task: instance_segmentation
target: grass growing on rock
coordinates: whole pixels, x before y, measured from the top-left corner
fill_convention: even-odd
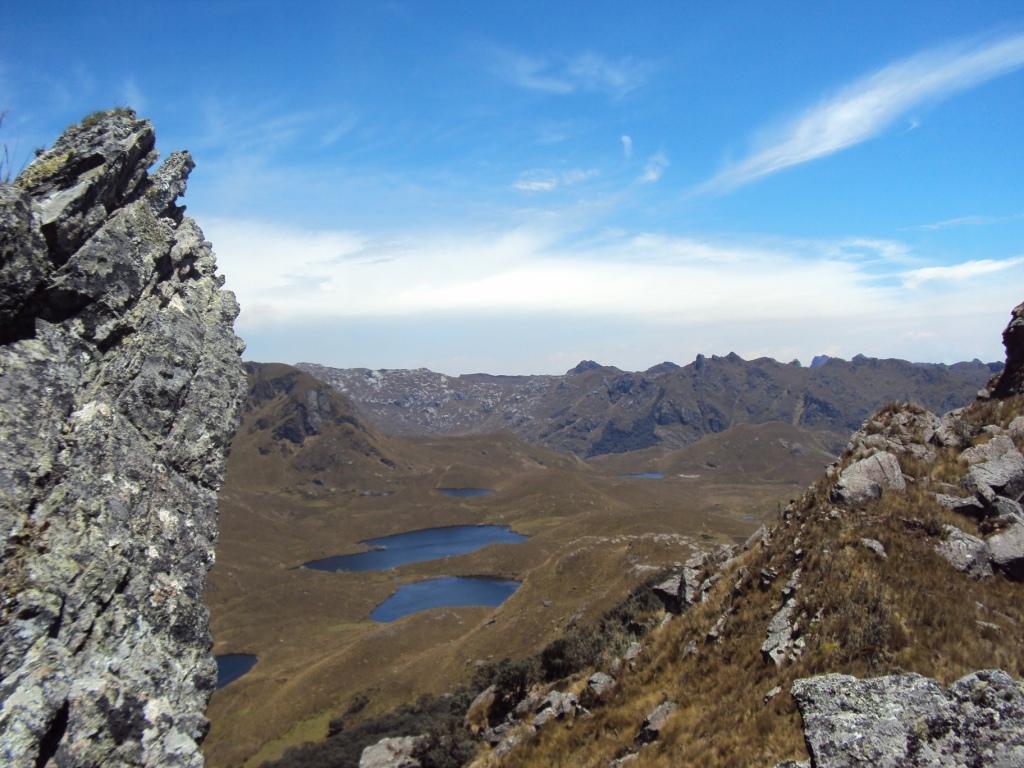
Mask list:
[[[937,460],[940,472],[927,472],[924,464],[901,457],[904,472],[914,478],[905,493],[889,493],[857,510],[833,510],[826,482],[818,482],[782,519],[768,547],[756,546],[733,561],[707,601],[654,633],[635,674],[625,676],[613,698],[591,718],[542,731],[535,741],[499,761],[483,754],[474,765],[498,765],[510,768],[601,765],[636,748],[632,741],[644,718],[661,700],[680,704],[658,742],[638,750],[637,767],[766,765],[806,757],[799,714],[788,690],[794,679],[836,671],[862,677],[908,671],[936,678],[947,684],[974,670],[997,667],[1018,678],[1024,676],[1024,648],[1017,640],[1024,625],[1023,587],[998,574],[981,582],[956,571],[934,551],[943,522],[953,521],[969,531],[973,522],[934,503],[931,487],[937,479],[963,475],[965,467],[955,465],[955,451],[941,451]],[[801,569],[797,619],[807,644],[802,657],[778,669],[762,657],[760,646],[770,619],[783,603],[782,587],[796,567]],[[980,403],[964,414],[976,428],[989,423],[1004,427],[1021,412],[1022,397],[996,404]],[[721,642],[707,642],[708,631],[726,613]],[[864,537],[878,540],[886,549],[884,559],[862,544]],[[761,569],[774,569],[778,574],[768,589],[760,588]],[[765,696],[778,685],[783,691],[765,703]],[[689,643],[696,643],[697,653],[685,652]]]

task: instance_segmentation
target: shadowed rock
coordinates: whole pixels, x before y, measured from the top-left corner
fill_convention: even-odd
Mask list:
[[[1024,302],[1012,309],[1011,319],[1003,334],[1003,343],[1006,350],[1006,364],[1002,372],[995,377],[989,385],[993,397],[1002,398],[1024,393]]]

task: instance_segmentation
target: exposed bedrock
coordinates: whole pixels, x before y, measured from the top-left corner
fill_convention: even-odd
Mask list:
[[[194,163],[187,153],[174,153],[151,175],[148,170],[156,160],[153,126],[127,109],[95,114],[69,129],[10,185],[0,186],[0,520],[3,536],[0,636],[0,763],[6,766],[201,766],[199,744],[208,726],[204,711],[216,679],[206,612],[201,597],[217,534],[217,497],[246,379],[239,359],[243,346],[232,330],[239,306],[217,273],[213,251],[196,224],[176,203]]]

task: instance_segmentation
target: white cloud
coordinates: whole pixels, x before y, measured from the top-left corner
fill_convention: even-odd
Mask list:
[[[1024,257],[1019,257],[1000,260],[986,259],[968,261],[953,265],[924,267],[908,271],[903,276],[905,286],[912,289],[916,289],[928,282],[954,282],[963,281],[1004,271],[1024,263]]]
[[[943,220],[908,228],[911,229],[931,231],[940,230],[963,226],[985,226],[1024,218],[1024,214],[1015,214],[1006,216],[994,216],[972,215],[957,217]]]
[[[631,57],[612,59],[596,53],[588,52],[570,57],[551,58],[531,56],[503,49],[491,49],[489,53],[493,69],[500,77],[521,88],[562,95],[580,92],[602,92],[617,98],[622,97],[641,87],[646,80],[650,66]]]
[[[871,265],[898,244],[866,238],[826,241],[678,236],[664,233],[606,233],[548,228],[534,225],[475,231],[419,231],[384,240],[365,232],[311,231],[241,219],[205,218],[203,229],[215,247],[220,267],[242,304],[239,331],[245,338],[285,338],[290,329],[305,337],[329,327],[375,329],[378,334],[408,333],[420,341],[389,343],[398,357],[334,359],[326,346],[320,352],[323,362],[353,365],[412,364],[442,367],[454,352],[436,358],[417,347],[432,327],[441,335],[458,326],[501,329],[494,342],[511,348],[499,354],[461,350],[465,361],[449,364],[461,370],[485,369],[510,373],[537,370],[551,349],[575,349],[572,355],[643,368],[664,359],[686,362],[697,352],[805,359],[818,353],[893,355],[917,360],[998,359],[998,335],[1024,286],[1013,266],[1024,263],[1024,258],[917,269],[883,276]],[[531,327],[528,355],[514,328]],[[287,356],[289,350],[264,351],[256,344],[252,354]],[[573,329],[571,341],[552,329]],[[430,341],[448,350],[456,342]]]
[[[322,146],[329,147],[334,145],[343,137],[350,133],[356,126],[358,122],[354,115],[348,115],[338,121],[326,130],[321,138],[321,142]]]
[[[983,41],[973,40],[928,50],[890,65],[848,85],[834,95],[799,115],[743,160],[726,168],[701,186],[704,191],[727,191],[783,169],[829,155],[876,136],[910,110],[941,99],[1024,66],[1024,33],[999,39]]]
[[[628,135],[623,134],[620,138],[623,150],[624,157],[628,160],[632,158],[633,150],[633,139]]]
[[[575,168],[558,173],[545,170],[535,170],[524,173],[513,183],[513,187],[520,191],[529,193],[536,192],[550,192],[561,186],[566,187],[585,181],[597,176],[599,172],[595,169],[585,169]]]
[[[639,179],[640,183],[651,183],[659,181],[670,164],[668,157],[663,151],[660,151],[649,158]]]
[[[135,78],[130,76],[122,83],[121,92],[121,99],[124,105],[133,109],[140,114],[144,113],[146,109],[146,100]]]
[[[534,171],[523,175],[513,183],[513,187],[518,190],[524,192],[543,192],[552,191],[557,188],[559,182],[557,177],[547,172],[538,172]]]

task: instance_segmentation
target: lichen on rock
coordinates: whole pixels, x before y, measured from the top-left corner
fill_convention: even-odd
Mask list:
[[[217,497],[245,383],[240,357],[243,346],[232,330],[239,305],[223,288],[210,245],[176,202],[193,164],[187,153],[174,153],[152,176],[147,172],[156,159],[153,126],[127,109],[97,114],[69,129],[11,185],[0,186],[0,525],[4,533],[0,630],[0,762],[8,766],[203,765],[198,745],[207,730],[205,707],[216,680],[206,611],[201,598],[217,535]]]

